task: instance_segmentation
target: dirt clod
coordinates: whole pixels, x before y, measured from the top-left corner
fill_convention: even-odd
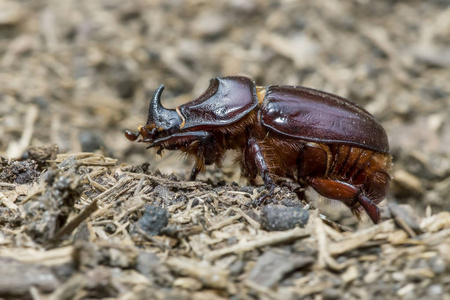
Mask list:
[[[268,205],[261,208],[261,218],[260,222],[262,227],[263,228],[268,231],[281,231],[291,229],[297,226],[304,227],[308,220],[309,216],[309,212],[301,207],[300,206],[294,207],[289,207],[272,205]]]
[[[48,164],[47,161],[56,159],[56,155],[58,154],[58,147],[55,143],[54,145],[47,146],[42,147],[30,146],[28,150],[28,158],[37,162],[41,168],[42,168]]]
[[[146,233],[152,236],[155,235],[159,235],[164,227],[167,226],[170,215],[166,209],[157,206],[151,205],[145,205],[145,209],[143,214],[141,218],[137,221],[137,226]]]
[[[0,157],[0,181],[10,183],[19,184],[28,184],[34,182],[38,179],[39,174],[37,169],[38,165],[35,160],[31,160],[19,161],[7,159],[3,157]]]

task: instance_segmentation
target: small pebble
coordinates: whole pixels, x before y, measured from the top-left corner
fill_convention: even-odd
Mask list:
[[[107,233],[112,234],[113,234],[117,229],[116,225],[112,224],[113,223],[109,223],[104,227],[106,228],[104,228]]]
[[[436,257],[430,260],[430,264],[432,269],[435,274],[442,274],[446,271],[447,265],[443,258],[441,257]]]
[[[396,281],[401,282],[405,281],[406,277],[404,274],[405,273],[398,272],[394,272],[392,275],[392,279]]]
[[[434,285],[430,285],[428,288],[428,294],[430,297],[434,297],[438,295],[442,295],[443,293],[443,287],[441,285],[435,284]]]

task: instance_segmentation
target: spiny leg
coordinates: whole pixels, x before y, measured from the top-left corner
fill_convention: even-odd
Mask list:
[[[368,197],[362,194],[360,194],[358,198],[358,201],[367,213],[374,224],[378,224],[380,220],[380,213],[379,209],[376,204],[371,201]]]
[[[196,161],[192,169],[189,179],[189,181],[195,181],[197,176],[202,169],[203,169],[204,163],[203,159],[201,157],[197,157]]]
[[[176,150],[182,147],[186,147],[190,145],[195,142],[199,142],[198,149],[196,156],[196,161],[190,175],[189,180],[194,181],[199,172],[204,168],[205,162],[205,146],[206,148],[209,142],[211,145],[215,144],[210,141],[212,137],[211,134],[205,131],[195,131],[193,132],[176,133],[170,136],[158,139],[151,143],[147,148],[157,147],[157,146],[161,147],[159,150],[159,154],[162,149]]]
[[[349,206],[353,213],[358,213],[359,206],[361,206],[371,219],[373,223],[377,224],[380,220],[380,212],[378,207],[368,197],[363,194],[361,190],[354,186],[350,184],[341,181],[319,178],[311,178],[307,183],[313,188],[320,194],[325,197],[332,199],[338,200],[344,202],[348,206]]]
[[[199,138],[196,142],[197,143],[196,161],[191,172],[189,180],[193,181],[197,179],[196,178],[199,172],[204,170],[205,165],[210,165],[214,163],[219,164],[221,159],[223,156],[223,148],[218,145],[221,143],[218,143],[212,134],[207,133],[206,135]]]
[[[272,179],[270,177],[269,169],[263,155],[260,147],[254,138],[250,138],[248,141],[248,151],[249,149],[248,155],[245,159],[253,160],[248,163],[248,165],[253,165],[257,167],[257,172],[261,175],[268,193],[265,195],[256,199],[252,203],[254,207],[260,205],[270,196],[274,194],[274,190],[276,186]]]

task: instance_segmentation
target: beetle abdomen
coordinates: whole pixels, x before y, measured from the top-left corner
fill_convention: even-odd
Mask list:
[[[311,186],[323,196],[333,199],[341,200],[349,206],[354,206],[355,198],[360,194],[367,196],[375,204],[379,203],[387,194],[390,184],[389,172],[391,167],[391,155],[348,145],[317,143],[300,140],[291,140],[287,141],[274,135],[270,135],[269,141],[264,144],[264,154],[271,174],[294,179]],[[338,189],[346,189],[350,187],[353,191],[347,200],[344,191]]]
[[[389,146],[386,132],[370,113],[353,103],[341,97],[309,88],[288,86],[270,86],[266,90],[261,112],[261,122],[265,127],[282,135],[320,143],[333,143],[351,145],[384,153],[389,153]]]
[[[332,145],[329,147],[331,155],[330,167],[327,176],[331,177],[336,176],[354,181],[355,182],[362,182],[360,176],[374,172],[379,170],[388,171],[391,164],[391,159],[390,155],[365,149],[344,145]]]
[[[310,163],[318,157],[323,157],[322,174],[317,174],[316,178],[325,178],[332,181],[348,183],[356,187],[373,202],[377,204],[386,196],[390,183],[389,171],[391,167],[391,156],[387,154],[351,146],[345,145],[326,145],[322,144],[308,143],[305,148],[302,157],[301,165],[299,165],[299,177],[305,177],[307,182],[314,178],[314,168],[317,163]]]

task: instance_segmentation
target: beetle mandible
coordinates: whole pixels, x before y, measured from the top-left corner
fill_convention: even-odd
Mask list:
[[[225,152],[230,149],[237,150],[243,175],[251,179],[261,175],[269,195],[272,195],[276,186],[275,179],[281,177],[293,179],[305,186],[309,186],[325,197],[343,202],[357,217],[364,210],[375,224],[380,221],[380,214],[377,204],[386,196],[391,180],[389,173],[391,162],[388,140],[385,130],[366,110],[348,100],[326,92],[298,86],[256,86],[251,79],[241,76],[232,76],[211,79],[209,87],[200,97],[174,109],[164,108],[161,103],[161,95],[164,89],[163,84],[158,88],[150,102],[146,125],[139,128],[139,132],[126,131],[125,136],[133,142],[141,136],[140,142],[150,143],[147,148],[157,148],[158,155],[163,150],[180,150],[195,158],[195,163],[190,176],[190,180],[195,180],[198,173],[208,165],[215,164],[220,167]],[[256,200],[254,204],[259,205],[266,196]]]

